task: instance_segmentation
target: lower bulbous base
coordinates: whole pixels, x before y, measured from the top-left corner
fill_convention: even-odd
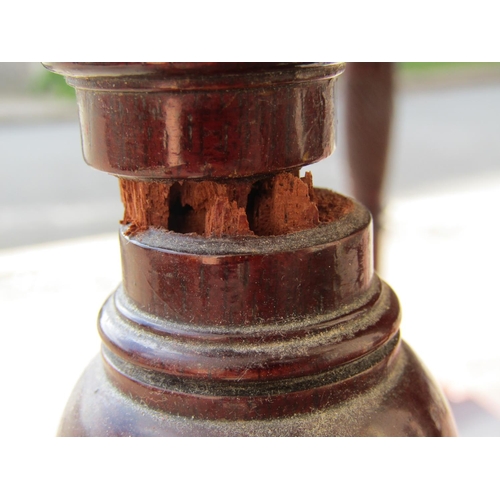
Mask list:
[[[71,396],[58,435],[89,436],[452,436],[457,432],[445,398],[415,355],[399,337],[400,309],[396,294],[373,273],[370,215],[361,205],[336,193],[329,193],[331,203],[347,208],[337,220],[295,233],[278,236],[211,238],[152,229],[130,237],[122,227],[121,244],[124,282],[105,303],[99,316],[98,327],[103,343],[102,355],[89,366]]]
[[[210,419],[181,416],[158,410],[135,399],[117,389],[106,372],[102,358],[97,357],[85,371],[74,390],[66,407],[58,432],[60,436],[291,436],[456,436],[456,427],[446,400],[438,387],[411,349],[401,340],[389,356],[367,370],[332,386],[334,393],[336,388],[345,395],[339,403],[325,406],[319,410],[282,417],[243,420],[239,419],[232,420],[229,410],[226,418]]]

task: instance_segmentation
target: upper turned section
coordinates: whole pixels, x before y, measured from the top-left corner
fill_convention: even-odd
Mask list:
[[[335,146],[335,122],[334,89],[336,79],[344,69],[344,63],[43,63],[48,69],[66,76],[67,82],[76,88],[80,114],[84,159],[93,167],[123,177],[143,179],[207,179],[232,179],[290,171],[318,161],[330,155]]]

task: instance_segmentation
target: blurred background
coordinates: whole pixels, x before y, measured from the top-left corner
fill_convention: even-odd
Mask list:
[[[498,223],[500,205],[500,63],[398,63],[396,70],[397,85],[385,195],[380,274],[397,292],[403,309],[402,334],[440,383],[451,404],[461,436],[500,436],[500,328],[496,316],[500,271]],[[74,92],[59,76],[47,72],[39,63],[0,63],[0,305],[6,334],[1,379],[10,383],[2,390],[16,402],[22,389],[27,395],[5,428],[38,435],[54,436],[64,405],[78,377],[99,348],[99,338],[95,327],[98,308],[120,281],[119,251],[116,230],[122,212],[117,179],[88,167],[82,158],[77,107]],[[345,84],[341,76],[337,98],[339,111],[337,149],[331,157],[311,167],[316,186],[327,187],[346,194],[351,194],[345,142]],[[45,409],[34,420],[30,408]]]

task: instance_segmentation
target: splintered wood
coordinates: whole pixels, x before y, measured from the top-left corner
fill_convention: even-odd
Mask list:
[[[250,225],[255,234],[264,236],[285,234],[311,228],[319,224],[318,206],[315,202],[311,175],[309,171],[303,179],[288,173],[282,173],[260,182],[253,188],[254,194],[249,212]]]
[[[149,227],[159,227],[168,228],[169,210],[169,202],[168,198],[171,185],[157,182],[138,182],[120,178],[120,189],[121,197],[125,210],[122,224],[130,224],[128,231],[129,235]]]
[[[229,235],[248,235],[265,236],[286,234],[314,227],[319,224],[322,218],[318,210],[318,201],[312,183],[312,177],[309,172],[302,178],[298,177],[298,173],[283,173],[257,181],[242,180],[221,182],[205,181],[148,182],[120,179],[121,196],[125,209],[124,217],[121,223],[129,225],[127,234],[133,234],[151,227],[155,227],[182,233],[194,233],[209,237]]]

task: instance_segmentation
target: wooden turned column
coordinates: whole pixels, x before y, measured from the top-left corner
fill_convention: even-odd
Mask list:
[[[60,436],[259,436],[454,435],[455,427],[445,399],[399,334],[400,311],[395,293],[373,273],[371,214],[355,201],[328,190],[315,188],[310,174],[300,175],[300,168],[330,155],[335,144],[334,85],[345,65],[337,63],[46,63],[47,68],[64,75],[77,92],[85,160],[92,166],[119,177],[125,212],[119,228],[124,281],[105,303],[98,317],[103,351],[85,371],[70,398],[59,428]]]

